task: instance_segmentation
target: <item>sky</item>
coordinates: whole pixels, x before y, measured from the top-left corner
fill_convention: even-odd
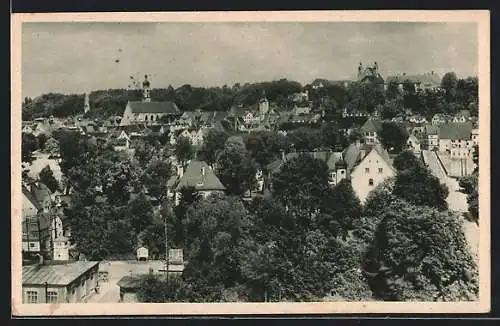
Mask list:
[[[399,22],[363,23],[343,22],[195,23],[191,22],[153,23],[126,23],[53,22],[49,23],[24,23],[22,29],[22,96],[34,97],[50,92],[69,94],[87,92],[99,89],[128,88],[131,75],[142,80],[144,74],[150,75],[151,88],[179,87],[184,84],[195,86],[220,86],[227,84],[276,80],[284,78],[306,84],[317,78],[341,80],[354,78],[360,61],[369,64],[377,61],[382,75],[387,76],[398,73],[417,74],[434,71],[441,75],[452,70],[460,77],[477,75],[478,63],[477,25],[473,23],[419,23]]]

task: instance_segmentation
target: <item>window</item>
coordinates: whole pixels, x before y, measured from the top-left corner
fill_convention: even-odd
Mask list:
[[[369,181],[369,186],[373,186],[373,182],[374,183],[372,178],[370,178]]]
[[[378,168],[378,173],[381,173],[379,174],[383,173],[383,168]]]
[[[35,243],[29,243],[29,247],[32,248],[36,247],[35,246]]]
[[[58,301],[57,295],[58,296],[57,292],[53,291],[48,291],[47,294],[47,303],[57,303]]]
[[[368,173],[370,172],[369,168],[365,168],[365,172]]]
[[[36,291],[28,291],[26,292],[27,296],[27,303],[38,303],[38,292]]]

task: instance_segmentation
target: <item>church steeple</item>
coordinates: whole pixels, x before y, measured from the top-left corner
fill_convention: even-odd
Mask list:
[[[145,79],[142,84],[143,88],[143,101],[145,102],[149,102],[151,101],[150,94],[150,83],[146,74],[144,77]]]
[[[84,112],[85,114],[89,112],[90,110],[89,95],[90,94],[86,93],[84,95]]]

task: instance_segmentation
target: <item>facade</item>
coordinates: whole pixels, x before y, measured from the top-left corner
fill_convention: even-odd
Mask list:
[[[360,129],[366,144],[375,144],[379,143],[378,136],[381,130],[382,126],[382,124],[378,121],[368,119],[365,123]]]
[[[361,202],[365,201],[368,195],[375,187],[386,179],[394,176],[395,172],[388,154],[380,145],[375,145],[361,160],[353,169],[350,175],[351,183],[353,188]]]
[[[472,128],[471,137],[472,141],[474,145],[478,145],[479,143],[479,130],[478,128],[474,128],[473,130]]]
[[[439,152],[446,152],[450,153],[451,157],[464,158],[469,156],[472,152],[473,147],[474,143],[472,139],[472,123],[450,123],[441,125],[439,129]]]
[[[97,277],[99,266],[99,262],[87,262],[79,261],[71,263],[49,265],[39,264],[35,265],[23,266],[22,275],[22,289],[23,295],[22,302],[30,304],[35,303],[73,303],[84,302],[95,292],[98,285]]]
[[[421,150],[420,140],[414,135],[412,133],[408,138],[407,142],[408,148],[414,151],[415,152],[420,152]]]
[[[433,125],[425,125],[424,130],[423,147],[428,150],[433,150],[438,149],[439,145],[439,129],[437,126]]]

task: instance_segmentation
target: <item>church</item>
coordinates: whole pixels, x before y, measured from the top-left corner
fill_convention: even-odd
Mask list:
[[[167,117],[166,121],[173,121],[181,115],[182,113],[174,102],[167,101],[159,102],[151,101],[151,95],[150,88],[151,84],[146,75],[142,85],[143,97],[142,101],[129,101],[126,107],[119,125],[124,126],[135,124],[145,124],[149,125],[157,123],[162,118]]]

